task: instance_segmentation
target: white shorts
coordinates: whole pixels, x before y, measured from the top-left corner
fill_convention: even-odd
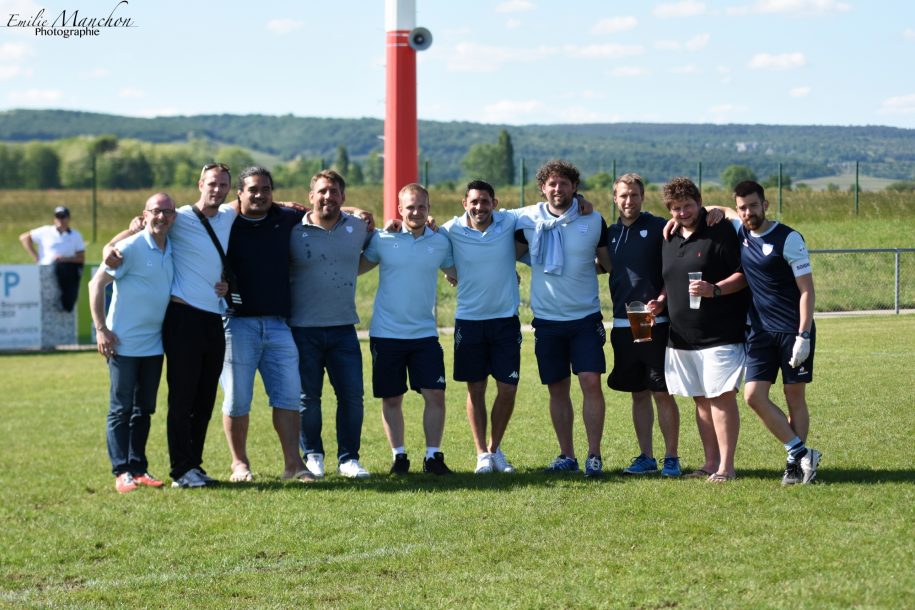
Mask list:
[[[746,355],[744,344],[730,344],[698,350],[682,350],[668,347],[665,351],[665,376],[668,392],[673,395],[693,397],[700,396],[713,398],[730,391],[738,390],[744,375]]]

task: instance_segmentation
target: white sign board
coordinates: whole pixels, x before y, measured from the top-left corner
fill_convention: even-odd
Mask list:
[[[0,265],[0,349],[41,348],[41,291],[38,265]]]

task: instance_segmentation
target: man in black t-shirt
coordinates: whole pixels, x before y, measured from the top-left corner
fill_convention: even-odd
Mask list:
[[[691,476],[707,477],[709,482],[724,482],[735,478],[734,457],[739,428],[736,393],[742,379],[745,358],[744,341],[747,302],[746,281],[741,269],[739,245],[733,229],[724,222],[708,227],[699,189],[689,179],[680,177],[671,180],[663,189],[663,201],[679,227],[662,246],[662,274],[666,293],[648,304],[659,312],[662,304],[666,304],[671,322],[667,349],[665,353],[665,378],[670,394],[694,397],[697,410],[697,421],[705,455],[704,465]],[[701,280],[689,280],[688,273],[701,272]]]

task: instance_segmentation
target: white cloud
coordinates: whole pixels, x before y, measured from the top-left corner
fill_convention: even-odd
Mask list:
[[[527,0],[509,0],[496,6],[495,10],[499,13],[507,13],[528,12],[534,10],[534,4]]]
[[[657,5],[652,12],[656,17],[663,18],[675,18],[702,15],[706,12],[706,7],[704,3],[691,0],[685,0],[680,2]]]
[[[632,16],[626,16],[624,17],[615,17],[602,19],[592,26],[591,33],[612,33],[634,29],[638,25],[638,20]]]
[[[884,114],[902,114],[915,113],[915,93],[906,95],[890,97],[883,101],[881,105],[880,112]]]
[[[655,49],[665,51],[671,51],[678,50],[683,46],[679,42],[671,40],[658,40],[653,45]]]
[[[141,99],[146,97],[145,91],[135,88],[125,87],[120,89],[118,93],[118,97],[125,99]]]
[[[575,89],[561,96],[562,99],[603,100],[607,98],[607,94],[601,91],[597,91],[589,89],[583,89],[581,90]]]
[[[671,73],[684,75],[699,74],[699,68],[694,64],[686,64],[688,65],[678,66],[671,68]]]
[[[301,28],[305,25],[303,21],[287,18],[280,18],[278,19],[273,19],[268,21],[266,26],[268,30],[278,34],[285,34]]]
[[[812,90],[811,86],[801,86],[793,88],[788,92],[791,97],[805,97],[809,95]]]
[[[760,0],[752,4],[729,7],[725,11],[731,15],[742,15],[750,13],[767,14],[817,15],[840,12],[848,12],[851,8],[850,4],[835,0]]]
[[[733,115],[741,113],[745,111],[745,107],[728,103],[724,103],[712,106],[708,109],[707,118],[711,123],[724,123],[733,120]]]
[[[706,33],[700,34],[688,40],[685,44],[686,49],[691,51],[695,51],[705,47],[708,43],[710,39],[710,35]]]
[[[0,61],[13,61],[25,58],[30,53],[30,49],[26,44],[10,43],[0,44]]]
[[[577,124],[588,123],[599,123],[618,122],[620,117],[613,115],[608,117],[606,114],[594,111],[578,106],[571,106],[561,110],[558,114],[559,121],[563,123]]]
[[[109,70],[104,68],[96,68],[84,73],[87,78],[97,79],[104,78],[108,77],[110,74]]]
[[[14,104],[43,105],[56,103],[63,98],[63,92],[59,90],[49,89],[42,90],[36,89],[27,89],[29,90],[13,91],[7,95],[7,99]]]
[[[22,66],[8,65],[0,65],[0,81],[7,80],[22,76],[31,76],[33,72],[31,69],[20,67]]]
[[[612,69],[608,74],[615,77],[636,77],[648,74],[646,70],[640,67],[632,66],[622,66]]]
[[[516,62],[535,62],[549,56],[555,55],[559,52],[557,48],[544,46],[533,48],[515,48],[481,45],[474,43],[459,43],[454,48],[454,52],[449,54],[448,69],[454,72],[494,72],[500,69],[505,63]]]
[[[612,59],[641,54],[644,50],[641,45],[628,45],[613,43],[592,45],[578,47],[578,46],[567,45],[564,49],[566,54],[571,57],[578,58],[608,58]]]
[[[544,104],[538,100],[515,101],[511,100],[501,100],[484,107],[483,122],[492,123],[508,123],[523,124],[529,121],[532,115],[542,112],[544,108]]]
[[[504,25],[508,29],[515,29],[519,28],[523,23],[518,19],[513,18],[509,18]]]
[[[906,28],[903,32],[903,37],[907,40],[915,40],[915,29],[911,28]]]
[[[783,70],[799,68],[806,64],[806,59],[804,54],[800,52],[795,52],[775,55],[767,53],[760,53],[753,56],[748,65],[751,69],[776,70]]]

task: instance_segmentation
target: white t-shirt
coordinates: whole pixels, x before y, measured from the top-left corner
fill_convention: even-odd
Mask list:
[[[73,257],[79,252],[85,251],[85,243],[80,233],[72,228],[61,234],[54,225],[44,225],[29,232],[33,243],[36,247],[39,257],[38,263],[42,265],[49,265],[54,263],[58,257]]]

